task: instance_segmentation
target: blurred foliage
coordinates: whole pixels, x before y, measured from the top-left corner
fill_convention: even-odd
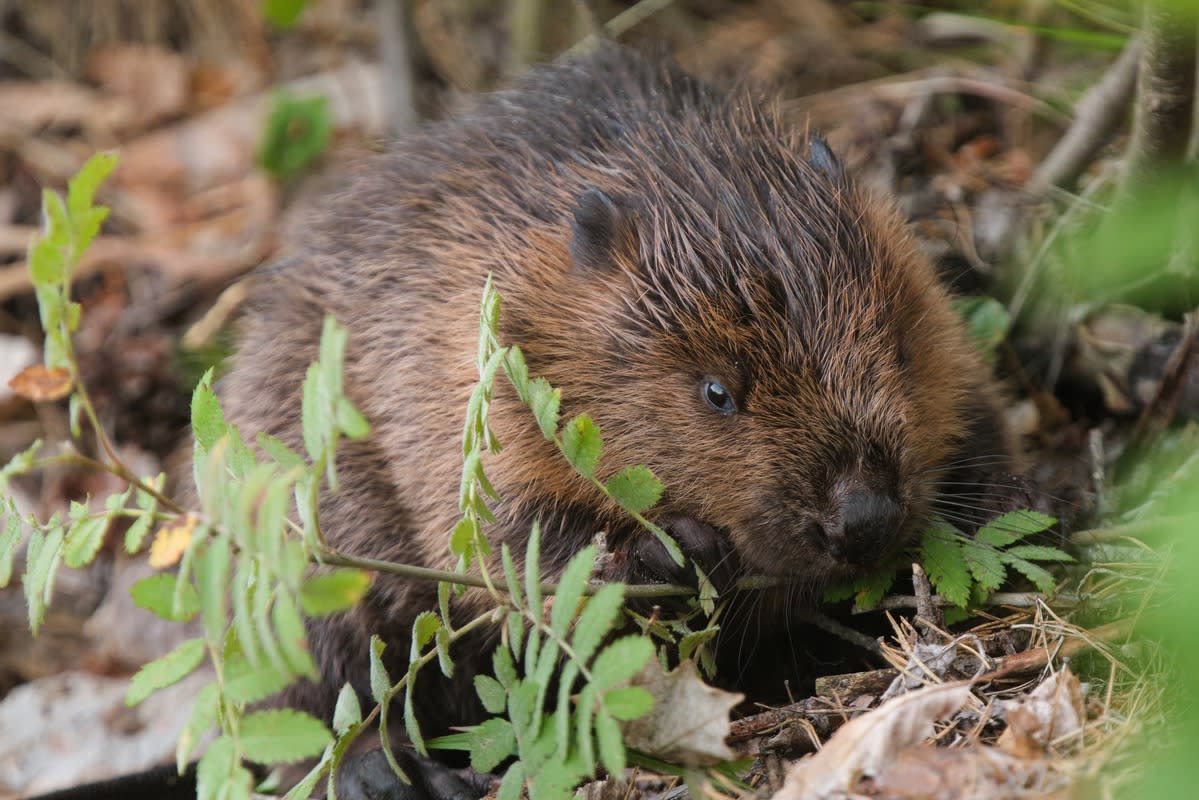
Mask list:
[[[322,154],[332,137],[332,121],[325,96],[300,97],[286,93],[279,93],[274,99],[258,152],[258,164],[277,179],[284,180],[294,177],[310,165]]]

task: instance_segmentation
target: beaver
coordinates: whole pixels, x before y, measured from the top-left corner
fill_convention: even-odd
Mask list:
[[[530,373],[560,388],[563,419],[585,412],[601,427],[605,444],[601,477],[633,464],[646,464],[667,488],[653,514],[693,558],[728,581],[745,572],[785,578],[789,586],[756,604],[760,620],[792,620],[783,606],[816,597],[822,585],[866,571],[899,547],[937,510],[958,517],[975,503],[985,472],[1002,467],[1010,453],[991,380],[929,263],[919,254],[892,206],[857,185],[822,140],[797,129],[746,92],[719,92],[662,59],[607,44],[589,55],[534,69],[512,89],[481,97],[466,112],[408,135],[348,174],[345,184],[289,241],[283,258],[257,275],[241,323],[240,347],[220,388],[228,418],[249,436],[264,431],[300,449],[300,386],[306,369],[317,357],[322,318],[329,313],[350,330],[344,390],[373,425],[369,440],[344,444],[338,456],[341,490],[320,497],[323,528],[330,546],[354,555],[452,569],[447,537],[457,519],[463,413],[474,384],[480,292],[489,274],[504,300],[500,338],[523,349]],[[486,460],[488,475],[501,496],[488,539],[521,552],[535,520],[541,524],[543,571],[549,579],[602,530],[612,551],[630,554],[618,579],[677,581],[683,576],[651,537],[571,469],[508,386],[498,381],[489,420],[504,449]],[[347,680],[368,699],[368,637],[381,635],[392,675],[403,672],[414,616],[435,606],[435,585],[380,575],[354,612],[311,623],[311,645],[323,682],[299,684],[285,699],[327,719]],[[453,680],[422,676],[416,715],[433,731],[481,718],[470,680],[490,663],[490,649],[461,648]],[[741,631],[728,646],[744,656]]]

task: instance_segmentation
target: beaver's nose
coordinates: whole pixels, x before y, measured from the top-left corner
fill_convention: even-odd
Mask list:
[[[825,529],[829,551],[833,556],[855,564],[872,564],[889,552],[900,532],[903,520],[902,510],[896,498],[889,491],[855,490],[846,495],[840,508],[839,519]]]

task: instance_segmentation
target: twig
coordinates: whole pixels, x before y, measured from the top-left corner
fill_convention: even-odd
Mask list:
[[[1038,197],[1043,196],[1051,186],[1071,186],[1099,149],[1107,140],[1123,118],[1132,97],[1141,49],[1139,37],[1130,41],[1118,58],[1099,81],[1086,92],[1075,106],[1074,122],[1054,148],[1041,163],[1027,185],[1027,191]]]
[[[418,124],[418,117],[415,104],[414,80],[412,62],[412,42],[408,0],[383,0],[378,7],[381,52],[388,90],[385,94],[388,122],[394,135],[413,129]]]
[[[988,597],[985,605],[989,607],[1000,606],[1014,608],[1033,608],[1049,599],[1040,593],[995,592]],[[921,607],[922,599],[914,595],[891,595],[884,598],[877,606],[867,609],[853,609],[852,614],[868,613],[882,610],[905,609],[917,609]],[[1067,592],[1063,592],[1052,596],[1054,605],[1066,607],[1077,605],[1085,598]],[[938,608],[952,607],[958,605],[940,595],[933,595],[928,601]]]
[[[1097,643],[1106,643],[1125,638],[1133,629],[1132,619],[1123,619],[1085,632],[1085,638],[1069,638],[1057,646],[1047,646],[1035,648],[1000,659],[996,668],[977,677],[977,682],[987,682],[1014,675],[1026,674],[1039,671],[1049,664],[1051,659],[1055,657],[1062,658],[1071,657],[1095,647]]]
[[[876,655],[881,654],[882,650],[878,642],[873,638],[839,622],[822,613],[811,611],[804,614],[804,621],[839,638]]]

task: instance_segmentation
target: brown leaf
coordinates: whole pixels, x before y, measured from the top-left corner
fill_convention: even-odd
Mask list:
[[[26,368],[9,380],[8,385],[18,395],[35,402],[59,400],[70,394],[73,384],[69,370],[61,367],[49,368],[41,364],[36,364]]]
[[[1085,707],[1081,684],[1068,668],[1050,676],[1027,696],[1003,703],[1003,714],[1008,726],[998,740],[998,746],[1010,754],[1025,758],[1043,757],[1054,743],[1077,744],[1086,719]]]
[[[783,788],[774,796],[774,800],[813,800],[844,795],[852,790],[863,776],[878,775],[893,761],[898,752],[922,742],[933,734],[933,721],[946,717],[960,709],[970,697],[970,685],[967,681],[924,688],[890,700],[874,711],[852,720],[837,731],[818,753],[794,764],[788,772]]]
[[[652,694],[655,701],[652,709],[645,715],[623,725],[625,740],[629,746],[646,754],[689,766],[713,765],[736,757],[725,741],[730,729],[729,716],[732,708],[743,699],[743,695],[726,692],[707,685],[698,676],[694,662],[686,661],[669,673],[664,673],[657,659],[651,659],[648,665],[634,681]]]

